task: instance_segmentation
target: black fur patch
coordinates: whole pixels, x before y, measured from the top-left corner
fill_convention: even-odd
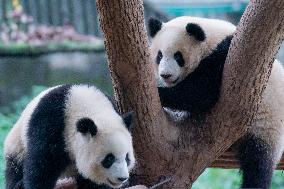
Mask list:
[[[134,116],[134,112],[132,111],[129,112],[124,114],[123,113],[122,117],[126,127],[130,133],[131,131],[132,133],[133,127],[134,124],[133,123]]]
[[[272,148],[263,140],[252,135],[250,135],[245,137],[245,139],[241,144],[239,148],[239,159],[241,167],[243,174],[242,188],[257,188],[266,189],[270,188],[271,178],[272,178],[274,161],[273,158],[274,152]]]
[[[154,18],[150,18],[148,22],[148,26],[150,35],[152,38],[161,30],[162,26],[162,22],[159,20]]]
[[[98,185],[90,180],[88,179],[86,179],[80,175],[76,178],[77,185],[77,189],[112,189],[111,187],[104,185]]]
[[[161,60],[163,57],[163,55],[161,51],[159,50],[156,58],[156,62],[159,66]]]
[[[24,186],[23,179],[21,180],[17,183],[16,182],[16,187],[15,185],[14,189],[25,189]]]
[[[130,157],[129,159],[129,154],[127,152],[126,157],[125,159],[127,163],[127,166],[129,166],[131,162]]]
[[[112,166],[115,161],[115,157],[112,153],[108,153],[110,154],[107,154],[103,161],[101,163],[103,167],[108,169],[109,168]]]
[[[163,107],[167,107],[173,109],[186,111],[190,112],[192,118],[196,119],[205,113],[209,112],[215,105],[219,98],[222,79],[223,68],[226,58],[232,37],[233,36],[229,36],[221,42],[211,54],[202,60],[197,68],[182,81],[175,86],[170,88],[166,87],[159,87],[158,89],[161,102]]]
[[[92,137],[96,135],[97,133],[97,127],[92,119],[88,118],[84,117],[86,118],[81,118],[81,119],[77,121],[76,125],[77,129],[77,131],[82,133],[83,134],[87,134],[87,133],[91,134]]]
[[[199,41],[204,41],[206,37],[206,36],[203,30],[198,24],[192,23],[188,23],[186,27],[187,34],[188,33],[190,36],[194,36],[196,40],[197,39]]]
[[[174,53],[174,58],[180,67],[183,67],[185,63],[185,61],[184,61],[182,53],[180,51],[176,51],[178,52]]]
[[[51,91],[42,98],[32,115],[27,132],[28,143],[27,148],[27,154],[24,161],[24,186],[28,189],[50,189],[54,187],[57,180],[61,173],[67,166],[70,162],[69,156],[65,149],[64,136],[63,138],[65,123],[65,103],[68,92],[71,86],[69,85],[63,85]]]
[[[11,156],[7,158],[6,159],[6,168],[5,172],[6,184],[6,189],[23,189],[23,167],[22,162],[18,162],[16,158]]]

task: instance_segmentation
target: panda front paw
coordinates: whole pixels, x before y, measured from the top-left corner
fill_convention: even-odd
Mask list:
[[[190,113],[186,111],[182,111],[174,110],[169,108],[163,107],[164,110],[171,119],[175,122],[181,122],[189,118],[190,117]]]

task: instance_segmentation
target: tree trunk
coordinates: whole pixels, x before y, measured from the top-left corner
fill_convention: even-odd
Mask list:
[[[157,180],[157,176],[163,175],[163,171],[162,166],[167,166],[171,156],[164,155],[159,153],[164,148],[174,150],[173,146],[165,141],[167,139],[176,138],[175,133],[170,131],[177,131],[174,126],[169,125],[162,110],[159,99],[152,68],[150,63],[147,38],[144,21],[144,15],[142,1],[138,0],[126,1],[109,0],[111,1],[98,0],[97,4],[101,25],[105,38],[105,46],[107,51],[109,67],[113,83],[115,93],[115,97],[118,103],[121,112],[126,112],[130,110],[135,110],[136,116],[136,123],[134,133],[134,147],[136,152],[139,167],[136,174],[144,181],[145,177],[151,183]],[[159,166],[155,166],[156,162],[152,160],[159,160]],[[141,179],[135,178],[136,182]],[[172,129],[167,129],[168,126]]]
[[[122,113],[133,109],[136,114],[136,124],[133,137],[138,165],[133,176],[133,184],[142,184],[151,185],[162,176],[168,176],[172,178],[171,182],[163,188],[189,188],[203,170],[245,132],[251,122],[259,104],[261,95],[266,85],[274,58],[283,37],[284,25],[284,0],[252,0],[242,18],[232,42],[224,71],[223,83],[221,98],[211,114],[199,124],[187,120],[177,126],[167,116],[161,107],[150,59],[144,20],[142,1],[138,0],[125,1],[121,0],[96,0],[102,29],[104,34],[109,66],[113,83],[116,99]]]

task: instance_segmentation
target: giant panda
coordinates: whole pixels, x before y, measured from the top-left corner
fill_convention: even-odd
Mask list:
[[[222,79],[223,68],[231,41],[232,36],[236,29],[234,25],[228,22],[220,20],[186,16],[179,17],[164,23],[152,17],[148,23],[151,40],[150,48],[156,77],[158,85],[158,90],[162,106],[168,109],[188,112],[192,121],[201,120],[212,110],[219,98]],[[242,171],[242,188],[269,188],[273,171],[282,154],[284,145],[284,70],[279,61],[275,60],[271,74],[266,89],[263,94],[263,99],[251,128],[248,132],[239,142],[237,156],[240,162],[240,167]]]
[[[50,88],[42,92],[27,105],[20,117],[7,136],[4,145],[4,152],[6,163],[6,189],[53,189],[58,179],[62,177],[71,177],[76,178],[78,188],[87,189],[98,189],[119,188],[128,180],[130,171],[133,167],[135,163],[132,141],[131,130],[133,117],[131,112],[120,116],[116,110],[114,105],[107,96],[94,86],[88,85],[81,84],[77,85],[63,85]]]

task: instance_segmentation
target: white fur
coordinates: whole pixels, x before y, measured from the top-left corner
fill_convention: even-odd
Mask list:
[[[76,169],[84,176],[100,184],[101,183],[108,184],[116,188],[121,187],[122,182],[117,180],[118,177],[129,178],[129,171],[134,167],[135,161],[132,143],[132,138],[129,132],[126,128],[122,119],[114,109],[111,103],[105,95],[97,88],[84,85],[73,85],[70,90],[67,97],[65,115],[66,113],[65,128],[64,135],[66,144],[70,157],[75,163],[66,168],[65,173],[62,173],[62,176],[72,176],[76,175]],[[4,145],[4,151],[5,157],[12,156],[16,156],[21,162],[26,154],[27,143],[28,139],[26,133],[31,116],[42,97],[58,86],[50,88],[42,92],[30,102],[22,113],[19,119],[11,130],[6,139]],[[91,118],[95,123],[98,129],[97,135],[93,137],[89,135],[83,135],[76,131],[76,122],[83,117]],[[101,162],[108,153],[112,153],[116,158],[115,162],[108,170],[102,167]],[[127,166],[125,158],[128,152],[131,163],[127,168]],[[112,182],[113,183],[109,183],[108,179]]]
[[[274,148],[276,152],[274,157],[277,162],[280,158],[284,149],[284,71],[283,67],[279,61],[275,60],[269,80],[266,88],[263,94],[263,98],[262,103],[259,108],[255,121],[249,132],[250,132],[266,141],[270,146]]]
[[[155,75],[160,85],[171,87],[175,85],[182,80],[197,67],[201,59],[207,56],[215,49],[219,42],[227,36],[234,33],[236,27],[231,23],[216,19],[209,19],[196,17],[183,16],[174,19],[166,23],[163,23],[161,30],[158,32],[152,40],[151,49],[151,54],[152,60],[155,60],[159,50],[163,53],[163,57],[159,65],[154,62]],[[204,31],[206,35],[205,41],[201,42],[196,40],[193,36],[189,36],[186,30],[186,25],[189,23],[195,23],[199,25]],[[185,61],[185,66],[181,68],[174,59],[174,55],[177,51],[181,52]],[[163,79],[160,75],[165,73],[173,76],[168,79]],[[177,78],[178,80],[177,82],[173,83]]]
[[[169,108],[163,107],[163,108],[165,111],[170,117],[173,121],[177,123],[180,122],[185,121],[190,117],[190,113],[186,111],[173,110]]]
[[[159,76],[161,70],[165,70],[176,78],[179,77],[180,82],[197,67],[201,59],[209,55],[223,39],[229,35],[233,34],[236,28],[234,25],[228,22],[220,20],[192,17],[180,17],[163,24],[162,28],[155,36],[152,41],[151,48],[151,54],[154,61],[160,49],[164,57],[161,61],[162,65],[157,66],[154,62],[154,69],[159,85],[171,87],[169,83]],[[263,99],[253,124],[249,132],[262,139],[276,151],[271,155],[275,160],[276,163],[280,158],[284,149],[284,70],[279,61],[275,60],[271,74],[266,88],[263,94]],[[206,35],[206,38],[204,42],[199,42],[187,34],[185,28],[188,23],[197,23],[204,31]],[[185,61],[185,65],[181,70],[177,70],[173,65],[169,66],[169,65],[174,63],[173,54],[178,50],[182,52]]]
[[[134,158],[132,144],[132,139],[130,134],[126,128],[122,119],[113,108],[113,106],[107,98],[101,91],[94,87],[78,85],[79,86],[73,86],[68,97],[66,105],[66,117],[65,138],[71,158],[76,161],[76,166],[84,176],[99,183],[108,183],[107,179],[110,179],[114,183],[122,184],[115,180],[119,177],[129,177],[129,170],[134,166]],[[85,136],[78,132],[76,132],[76,122],[83,117],[87,117],[93,120],[98,128],[98,133],[95,137]],[[118,159],[110,169],[102,168],[101,163],[108,153],[112,153]],[[131,160],[131,166],[127,167],[125,159],[127,152]]]
[[[59,86],[57,86],[48,89],[42,92],[31,101],[26,107],[23,112],[22,112],[20,117],[11,130],[8,134],[4,142],[4,153],[5,157],[10,155],[13,154],[17,158],[21,161],[25,153],[27,139],[26,138],[26,132],[28,125],[30,119],[32,114],[42,97],[44,96],[53,89],[57,87]]]
[[[175,85],[175,81],[178,81],[178,79],[181,74],[182,69],[176,62],[172,57],[163,57],[159,65],[159,69],[158,72],[159,76],[163,75],[164,74],[168,74],[173,75],[168,79],[164,79],[164,77],[161,81],[165,82],[168,86],[173,86]]]

